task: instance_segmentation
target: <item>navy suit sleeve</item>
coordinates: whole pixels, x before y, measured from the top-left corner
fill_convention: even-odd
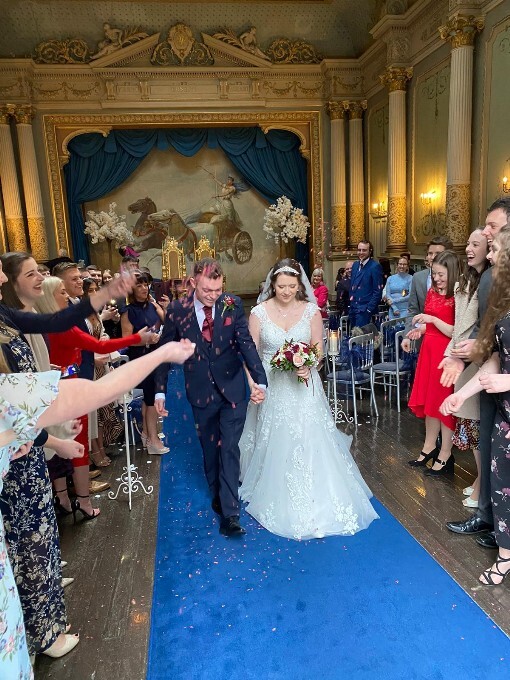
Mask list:
[[[239,350],[242,356],[250,374],[255,382],[259,384],[267,385],[267,377],[265,372],[254,342],[249,331],[247,320],[241,302],[236,305],[235,335]]]
[[[29,334],[58,333],[68,330],[90,315],[95,312],[88,297],[76,304],[68,306],[67,308],[54,314],[40,314],[22,311],[11,308],[6,308],[3,304],[1,307],[5,317],[11,319],[17,328],[23,333]]]
[[[177,309],[177,303],[173,303],[168,307],[164,323],[163,332],[158,345],[160,345],[179,339],[175,317]],[[155,387],[155,392],[166,394],[167,388],[167,378],[171,363],[163,363],[158,366],[154,373]]]
[[[371,274],[372,284],[372,294],[367,306],[367,311],[371,314],[375,313],[382,298],[382,293],[384,286],[384,280],[382,268],[379,263],[374,262],[375,267],[373,265]]]

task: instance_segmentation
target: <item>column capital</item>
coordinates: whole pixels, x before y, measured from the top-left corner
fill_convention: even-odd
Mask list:
[[[17,124],[31,124],[32,120],[35,115],[35,108],[31,105],[23,105],[16,108],[13,114]]]
[[[331,120],[335,120],[344,119],[346,112],[342,102],[334,101],[329,101],[326,106],[326,110],[331,119]]]
[[[16,105],[12,104],[6,104],[0,108],[0,124],[8,124],[10,119],[14,114],[16,110]]]
[[[363,117],[363,113],[367,108],[367,100],[359,100],[353,101],[345,100],[341,102],[345,111],[350,113],[350,119],[360,119]]]
[[[383,74],[379,76],[382,84],[388,87],[390,93],[396,91],[406,91],[407,81],[411,79],[413,75],[413,67],[388,67]]]
[[[450,41],[453,49],[463,46],[473,46],[477,33],[481,31],[484,27],[484,16],[479,16],[458,14],[449,19],[446,24],[438,28],[441,39],[446,41]]]

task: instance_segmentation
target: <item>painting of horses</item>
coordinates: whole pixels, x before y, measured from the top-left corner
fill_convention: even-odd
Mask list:
[[[254,293],[279,255],[278,248],[262,229],[265,209],[268,203],[240,174],[220,149],[204,148],[192,157],[183,157],[175,151],[153,150],[130,177],[118,188],[99,200],[87,203],[84,209],[97,211],[116,201],[118,213],[126,216],[125,220],[133,235],[133,247],[140,255],[140,265],[149,267],[155,278],[161,277],[161,248],[167,236],[175,238],[184,252],[188,274],[192,271],[195,249],[200,238],[206,236],[215,250],[226,276],[229,291],[241,294]],[[91,245],[91,259],[101,266],[101,247]]]

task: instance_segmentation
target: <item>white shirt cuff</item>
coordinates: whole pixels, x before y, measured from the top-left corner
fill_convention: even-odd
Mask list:
[[[164,401],[166,397],[167,396],[163,393],[156,393],[155,395],[155,399],[162,399]]]

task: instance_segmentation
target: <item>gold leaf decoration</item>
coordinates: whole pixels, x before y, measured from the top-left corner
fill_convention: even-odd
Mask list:
[[[90,61],[90,54],[88,45],[84,40],[76,38],[61,40],[54,39],[40,43],[36,48],[34,62],[41,64],[61,64],[84,63]]]
[[[316,50],[313,45],[303,40],[294,40],[286,38],[281,38],[274,41],[265,52],[273,63],[288,64],[317,64],[321,62],[323,58]]]

